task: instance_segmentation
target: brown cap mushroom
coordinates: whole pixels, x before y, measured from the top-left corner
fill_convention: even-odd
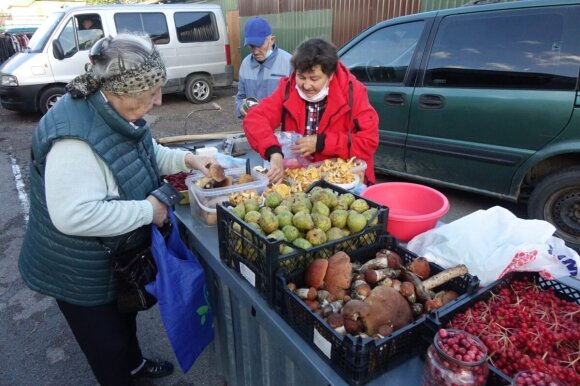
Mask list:
[[[339,251],[328,259],[328,266],[324,280],[325,286],[324,288],[338,299],[343,299],[350,287],[352,274],[352,266],[350,262],[350,258],[344,251]]]
[[[209,167],[210,174],[213,179],[218,182],[222,182],[226,177],[224,168],[219,164],[217,163],[211,163]]]
[[[306,286],[311,287],[318,288],[322,287],[327,270],[329,261],[325,259],[316,259],[311,262],[306,271],[304,277]]]
[[[367,334],[373,336],[377,333],[380,327],[386,324],[390,324],[396,330],[407,325],[413,321],[411,309],[406,299],[396,290],[391,287],[383,286],[377,286],[371,292],[370,296],[365,299],[365,303],[371,306],[371,311],[363,320]]]
[[[371,311],[371,306],[363,301],[362,300],[352,299],[343,306],[341,313],[345,319],[357,320],[361,318],[368,316]]]
[[[424,257],[418,257],[407,265],[407,268],[421,279],[424,280],[428,278],[431,275],[430,270],[430,266],[428,260]]]

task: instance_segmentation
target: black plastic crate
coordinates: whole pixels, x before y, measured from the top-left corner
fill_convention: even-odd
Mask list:
[[[554,290],[555,295],[564,300],[580,304],[580,290],[569,286],[556,280],[550,280],[543,278],[536,272],[513,272],[480,289],[473,295],[458,302],[454,308],[442,308],[431,313],[428,317],[431,321],[430,326],[434,333],[437,329],[445,327],[452,318],[456,315],[463,312],[472,307],[475,303],[489,299],[492,295],[492,291],[497,291],[503,287],[508,286],[514,281],[528,278],[533,281],[543,289],[547,290],[551,289]],[[488,363],[490,370],[487,386],[507,386],[511,384],[512,378],[497,368]]]
[[[363,338],[350,335],[342,336],[336,332],[317,314],[313,311],[286,286],[290,282],[295,283],[299,288],[302,284],[305,267],[287,273],[278,272],[277,285],[282,296],[281,315],[303,338],[311,346],[351,385],[361,385],[379,376],[387,370],[417,354],[426,345],[421,342],[426,342],[433,338],[437,329],[425,327],[427,317],[423,316],[406,326],[381,339]],[[418,256],[399,245],[396,239],[386,232],[378,237],[376,243],[359,249],[349,254],[351,261],[363,263],[375,257],[376,252],[384,248],[396,251],[407,264]],[[437,290],[454,290],[461,296],[447,304],[443,308],[452,308],[478,289],[479,279],[468,274],[441,285]],[[443,268],[430,262],[432,274],[440,272]]]
[[[298,248],[288,241],[269,238],[258,232],[251,226],[233,214],[230,209],[233,205],[226,203],[217,205],[219,246],[221,259],[229,266],[238,272],[259,291],[262,296],[274,307],[279,306],[280,294],[275,294],[276,288],[274,284],[276,271],[290,272],[307,267],[310,262],[316,258],[328,258],[338,251],[351,252],[374,244],[380,235],[386,232],[388,213],[388,208],[355,194],[356,199],[363,198],[370,207],[378,210],[375,217],[377,221],[376,225],[370,225],[358,233],[305,250]],[[318,186],[332,189],[337,195],[350,192],[323,180],[319,180],[311,185],[307,192]],[[281,247],[286,245],[295,248],[293,252],[286,254],[280,254]]]

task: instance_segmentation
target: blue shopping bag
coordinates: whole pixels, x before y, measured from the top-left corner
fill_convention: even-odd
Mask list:
[[[184,373],[189,370],[197,358],[214,337],[213,317],[208,299],[208,291],[204,271],[194,254],[185,245],[180,237],[177,222],[172,210],[170,208],[169,215],[172,227],[169,236],[165,240],[157,226],[152,226],[152,239],[151,250],[158,268],[158,272],[154,281],[146,285],[146,290],[158,299],[161,316],[169,339],[177,359]]]

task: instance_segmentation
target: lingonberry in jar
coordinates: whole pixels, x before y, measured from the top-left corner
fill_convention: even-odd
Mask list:
[[[548,374],[539,371],[531,370],[527,370],[525,371],[521,371],[516,374],[512,380],[511,386],[562,386],[562,384],[554,377]]]
[[[485,386],[487,379],[489,370],[486,361],[487,353],[487,349],[480,339],[462,330],[450,329],[441,329],[437,333],[427,351],[422,386]]]

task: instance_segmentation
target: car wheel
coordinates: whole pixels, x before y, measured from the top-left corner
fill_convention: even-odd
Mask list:
[[[50,87],[43,91],[39,99],[39,108],[42,114],[46,114],[50,108],[56,104],[57,102],[66,92],[65,88],[60,86],[54,86]]]
[[[530,218],[545,220],[554,225],[557,229],[555,235],[563,239],[569,247],[580,250],[580,168],[570,168],[547,176],[540,181],[532,192],[528,201],[528,214]]]
[[[196,75],[189,78],[186,83],[185,93],[186,97],[190,102],[198,104],[210,102],[213,94],[213,87],[210,80],[208,76],[202,75]]]

